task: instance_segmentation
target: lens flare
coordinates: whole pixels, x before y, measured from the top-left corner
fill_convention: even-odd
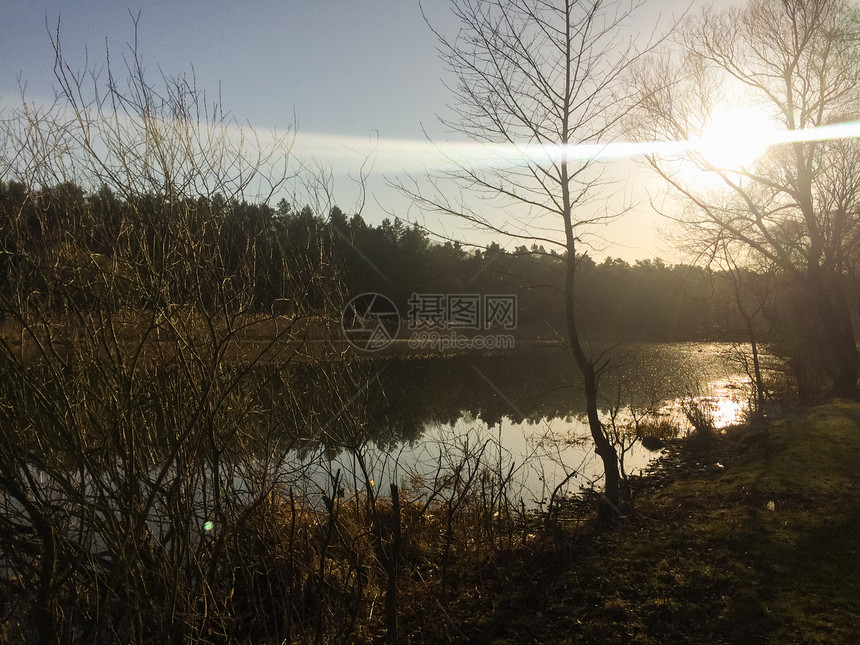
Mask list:
[[[388,174],[404,172],[480,170],[499,171],[567,162],[577,164],[648,157],[676,159],[695,153],[711,165],[722,170],[737,171],[747,168],[768,148],[794,142],[810,142],[860,137],[860,120],[801,130],[781,130],[762,112],[753,108],[725,108],[704,125],[700,136],[684,140],[616,141],[604,143],[585,142],[564,144],[548,143],[486,143],[463,141],[433,142],[427,140],[362,137],[308,133],[298,135],[292,152],[300,157],[322,160],[347,171],[360,159],[372,159],[373,172]]]

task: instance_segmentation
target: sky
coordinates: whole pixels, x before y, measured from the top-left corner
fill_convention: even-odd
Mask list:
[[[59,21],[64,53],[73,63],[103,62],[107,45],[114,60],[134,38],[133,15],[138,19],[138,47],[147,70],[177,75],[194,71],[197,85],[211,95],[220,94],[222,103],[239,121],[260,131],[296,129],[296,158],[332,169],[335,197],[344,212],[352,212],[362,198],[354,178],[368,155],[372,166],[362,216],[373,225],[392,215],[418,222],[433,231],[483,244],[485,240],[451,220],[424,214],[388,184],[408,171],[417,176],[436,160],[424,157],[425,132],[438,141],[459,139],[443,129],[437,117],[448,113],[451,96],[444,83],[447,74],[438,55],[436,38],[426,23],[418,0],[267,0],[240,2],[219,0],[156,0],[119,2],[115,0],[0,0],[0,107],[18,104],[23,83],[28,100],[48,100],[53,94],[53,53],[49,32],[55,32]],[[646,203],[640,203],[619,221],[598,233],[603,239],[593,253],[598,259],[606,255],[632,260],[659,256],[674,262],[682,259],[657,232],[666,225]],[[645,186],[657,185],[636,162],[618,162],[613,171],[627,180],[620,190],[634,202],[643,202]],[[638,15],[643,30],[650,30],[661,15],[665,17],[684,8],[669,0],[647,0]],[[423,12],[434,26],[449,32],[457,27],[445,0],[423,0]]]

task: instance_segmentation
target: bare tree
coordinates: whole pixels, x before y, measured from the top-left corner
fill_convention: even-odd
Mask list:
[[[652,155],[647,160],[688,206],[679,218],[704,256],[723,255],[726,249],[746,248],[753,263],[772,266],[806,292],[794,317],[799,319],[814,311],[814,322],[803,342],[814,349],[830,373],[834,392],[855,395],[860,364],[848,297],[849,270],[854,266],[860,238],[858,175],[860,148],[855,140],[840,140],[838,132],[808,130],[856,120],[860,88],[860,23],[855,9],[842,0],[753,0],[746,5],[721,12],[708,9],[681,29],[676,48],[653,60],[636,75],[641,111],[638,116],[639,135],[650,140],[695,141],[707,133],[708,123],[722,111],[746,105],[763,113],[779,130],[769,151],[755,160],[731,164],[692,146],[677,155]],[[701,174],[709,175],[713,181],[701,181]]]
[[[477,227],[519,240],[561,247],[566,255],[564,293],[568,345],[584,383],[590,432],[606,473],[602,510],[620,509],[618,460],[598,414],[598,383],[605,357],[591,348],[577,320],[577,305],[574,298],[578,262],[587,252],[582,236],[617,216],[605,207],[611,181],[603,172],[595,152],[617,135],[619,123],[627,105],[623,77],[640,54],[634,39],[624,37],[624,29],[639,4],[599,0],[455,0],[452,8],[461,26],[453,40],[438,32],[441,53],[454,78],[455,116],[444,124],[486,148],[483,153],[488,164],[456,154],[449,157],[453,170],[433,178],[434,190],[423,190],[416,181],[410,188],[400,187],[424,206],[459,218]],[[457,188],[483,197],[481,208],[473,208],[445,193],[448,180]],[[505,213],[497,219],[490,215],[494,205]]]

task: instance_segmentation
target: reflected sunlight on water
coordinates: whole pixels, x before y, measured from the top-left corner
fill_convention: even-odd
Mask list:
[[[683,431],[692,431],[692,426],[685,413],[685,409],[692,405],[697,407],[713,420],[713,426],[718,429],[723,429],[730,426],[744,422],[746,413],[749,409],[750,381],[748,377],[737,376],[707,383],[706,394],[696,396],[676,398],[662,406],[660,411],[673,419]]]

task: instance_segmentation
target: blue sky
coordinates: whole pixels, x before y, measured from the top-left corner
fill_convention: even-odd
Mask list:
[[[47,29],[54,30],[59,16],[65,55],[81,63],[86,50],[94,61],[103,60],[106,40],[115,56],[126,49],[134,34],[131,16],[139,13],[139,45],[148,68],[160,66],[168,73],[183,73],[193,66],[200,86],[213,91],[220,85],[225,105],[256,127],[286,127],[293,122],[294,109],[302,131],[365,136],[375,128],[389,137],[420,137],[420,121],[432,120],[439,103],[441,66],[434,52],[435,39],[423,22],[417,0],[289,0],[257,2],[150,1],[136,4],[103,0],[56,1],[2,0],[0,27],[0,90],[4,97],[17,92],[16,75],[20,73],[34,95],[49,91],[53,58]]]
[[[148,71],[180,75],[194,69],[198,85],[211,95],[219,91],[224,104],[240,121],[261,130],[297,127],[296,151],[333,168],[337,199],[348,212],[358,198],[355,185],[345,175],[357,173],[364,156],[372,150],[371,139],[423,141],[425,129],[439,139],[447,138],[435,116],[445,112],[450,96],[442,82],[445,72],[437,54],[435,37],[426,25],[417,0],[275,0],[240,2],[189,0],[161,0],[118,2],[111,0],[0,0],[0,106],[19,101],[19,79],[26,84],[29,99],[46,99],[52,95],[53,57],[48,29],[55,30],[59,17],[65,56],[83,67],[86,55],[95,64],[103,64],[106,42],[114,59],[127,49],[134,35],[131,14],[139,16],[139,48]],[[386,184],[385,177],[396,175],[401,166],[418,160],[411,157],[410,146],[399,146],[396,154],[383,144],[375,157],[374,173],[368,181],[369,198],[362,215],[373,224],[391,214],[425,223],[430,228],[458,236],[456,222],[426,218]],[[622,256],[628,259],[672,255],[656,234],[660,223],[645,206],[626,216],[624,222],[602,232],[609,241],[596,255]],[[659,12],[670,13],[680,8],[676,1],[650,0],[640,14],[644,31],[651,29]],[[444,0],[424,0],[424,11],[434,24],[448,30],[455,27]],[[621,170],[632,177],[630,163]],[[647,181],[637,175],[634,185]]]

